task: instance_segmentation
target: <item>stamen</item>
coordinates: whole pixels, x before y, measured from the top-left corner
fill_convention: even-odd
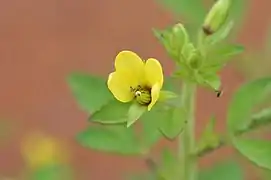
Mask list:
[[[139,90],[135,92],[135,97],[138,103],[144,105],[148,105],[151,101],[151,95],[149,91],[147,90],[141,89],[143,90]]]
[[[151,101],[151,96],[150,89],[145,87],[143,87],[140,85],[138,85],[138,86],[134,88],[131,86],[130,85],[130,90],[134,95],[134,96],[138,103],[144,105],[148,105]]]
[[[141,95],[141,91],[136,91],[135,94],[135,96],[140,96]]]
[[[136,89],[131,86],[130,85],[130,90],[131,92],[135,92]]]

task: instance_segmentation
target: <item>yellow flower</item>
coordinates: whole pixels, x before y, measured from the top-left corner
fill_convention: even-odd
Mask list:
[[[151,58],[145,61],[140,58],[136,53],[129,51],[122,51],[115,57],[115,72],[113,72],[109,75],[107,84],[109,89],[117,100],[125,103],[134,100],[143,105],[148,106],[148,110],[149,112],[159,98],[160,91],[163,85],[163,71],[161,65],[157,59]]]
[[[66,162],[68,158],[66,150],[60,142],[53,138],[40,133],[33,133],[24,138],[22,142],[22,155],[27,165],[30,169],[37,169],[35,168],[43,167],[48,165],[52,165],[56,163],[61,163]]]

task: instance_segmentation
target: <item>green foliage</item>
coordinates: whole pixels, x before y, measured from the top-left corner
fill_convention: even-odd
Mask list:
[[[158,1],[172,12],[185,18],[189,24],[186,25],[189,26],[189,32],[196,32],[203,22],[204,18],[207,14],[207,9],[203,6],[204,0],[158,0]],[[237,26],[235,27],[236,31],[241,27],[248,2],[244,0],[233,0],[229,11],[229,19],[235,21]],[[235,34],[234,32],[233,37],[235,37],[236,33]]]
[[[255,80],[244,85],[237,90],[232,99],[229,107],[227,120],[228,124],[228,128],[230,132],[235,132],[240,130],[247,129],[250,125],[252,120],[253,110],[255,107],[264,101],[268,94],[270,95],[271,91],[271,78],[264,78],[256,80]]]
[[[184,27],[180,28],[180,32],[184,32],[186,38],[179,38],[180,43],[174,43],[175,45],[178,44],[178,46],[172,46],[172,38],[176,37],[176,33],[173,29],[179,24],[167,28],[163,30],[154,30],[154,34],[163,45],[171,57],[175,61],[177,68],[173,75],[177,78],[182,78],[184,81],[193,82],[211,89],[217,91],[221,85],[220,78],[217,74],[232,57],[237,55],[243,52],[244,48],[242,46],[233,44],[221,44],[220,42],[226,38],[232,28],[233,24],[234,23],[230,22],[224,25],[219,31],[215,33],[210,36],[205,36],[202,34],[200,34],[200,40],[197,48],[193,43],[189,41],[188,35]]]
[[[166,91],[162,90],[161,92],[160,90],[159,101],[167,101],[168,100],[177,98],[179,96],[177,94],[171,91]]]
[[[111,99],[103,105],[97,110],[89,117],[89,121],[104,124],[117,124],[127,122],[127,126],[129,127],[130,126],[134,123],[144,114],[146,110],[146,106],[141,106],[136,103],[124,103],[120,102],[115,99]],[[167,89],[168,90],[162,90],[161,93],[161,98],[159,98],[159,101],[163,102],[174,101],[174,99],[178,96],[173,92],[172,91],[177,88],[175,88],[171,78],[165,78],[165,82],[164,87],[163,89]],[[79,97],[84,97],[84,94]],[[86,96],[90,96],[87,93]]]
[[[157,107],[149,112],[144,113],[144,115],[140,118],[146,122],[151,120],[153,128],[157,128],[165,137],[171,139],[175,138],[178,134],[180,134],[185,126],[186,122],[185,117],[185,111],[180,109],[173,106],[162,106],[158,107]]]
[[[199,180],[245,180],[244,178],[244,174],[239,164],[234,161],[230,160],[230,161],[221,162],[217,163],[210,167],[211,168],[201,170],[199,176]]]
[[[86,129],[78,134],[77,136],[77,140],[82,146],[90,148],[101,151],[116,153],[118,153],[126,155],[137,155],[142,153],[142,150],[135,132],[133,128],[127,128],[126,125],[122,124],[120,125],[116,125],[98,126],[94,125],[90,126]]]
[[[166,28],[162,30],[154,29],[153,28],[153,32],[155,36],[164,47],[171,58],[177,63],[184,63],[181,61],[183,61],[180,57],[180,55],[185,47],[189,42],[189,36],[185,29],[183,25],[179,23],[172,26]]]
[[[92,113],[98,110],[109,101],[114,98],[113,97],[107,88],[106,81],[102,78],[97,76],[89,75],[81,73],[72,73],[68,78],[68,83],[74,95],[82,109],[90,113]]]
[[[167,106],[180,107],[180,101],[181,103],[180,97],[181,99],[180,93],[181,91],[180,80],[174,77],[170,76],[168,76],[167,78],[166,76],[162,92],[162,100],[163,106]],[[167,96],[168,97],[167,99],[163,98]]]
[[[253,114],[252,118],[252,122],[248,128],[251,129],[256,129],[257,127],[269,125],[271,124],[271,108],[268,108],[261,110],[259,113]]]
[[[233,140],[234,144],[235,148],[236,147],[238,151],[251,161],[260,167],[265,168],[271,170],[271,155],[270,157],[271,151],[271,141],[263,140],[249,139],[241,138],[237,138]]]
[[[237,55],[243,52],[244,51],[244,47],[239,45],[235,45],[227,44],[226,45],[216,46],[212,46],[212,47],[208,49],[208,53],[204,66],[205,68],[209,68],[213,66],[219,66],[222,68],[226,63],[230,61],[232,57]]]
[[[211,149],[217,148],[220,144],[221,142],[221,138],[219,134],[215,131],[215,126],[216,120],[213,116],[209,121],[200,137],[200,139],[197,146],[197,153],[201,152],[199,153],[201,154],[197,154],[200,156],[206,152],[204,151],[207,151]]]
[[[161,180],[165,180],[169,179],[172,180],[176,180],[180,179],[181,176],[180,171],[180,164],[177,157],[168,149],[164,149],[161,155],[161,160],[160,165],[157,172],[159,176],[160,178],[161,176]]]
[[[188,19],[192,28],[188,31],[182,24],[178,23],[162,30],[154,29],[153,33],[175,63],[176,67],[171,77],[165,77],[164,85],[159,100],[151,110],[147,112],[147,107],[134,103],[122,103],[117,101],[109,91],[103,78],[84,74],[74,73],[67,79],[72,91],[81,107],[87,112],[92,114],[89,120],[96,123],[78,134],[77,139],[81,145],[96,150],[127,155],[140,155],[146,157],[150,152],[151,147],[160,140],[163,136],[171,140],[178,136],[186,127],[186,123],[191,122],[186,118],[194,116],[190,106],[194,103],[187,100],[194,99],[193,89],[195,84],[206,87],[215,91],[220,90],[221,82],[218,72],[235,56],[240,54],[244,51],[244,47],[236,44],[229,44],[227,40],[234,29],[232,25],[237,24],[243,12],[244,0],[233,1],[230,7],[230,0],[220,0],[216,1],[208,13],[200,0],[160,0],[160,2],[176,13],[181,15]],[[214,131],[215,121],[213,117],[206,126],[196,147],[193,144],[194,139],[188,137],[194,133],[190,127],[184,137],[184,144],[189,148],[184,148],[183,158],[185,163],[180,164],[180,158],[167,150],[163,152],[160,164],[154,163],[151,172],[133,177],[133,179],[141,179],[178,180],[183,176],[190,180],[190,169],[193,165],[190,155],[194,158],[198,158],[230,141],[235,148],[245,157],[262,168],[271,169],[271,142],[264,140],[246,139],[240,136],[246,132],[260,126],[271,124],[271,111],[270,107],[255,113],[255,108],[262,104],[271,90],[271,78],[264,78],[247,83],[240,87],[234,95],[230,104],[227,117],[228,134],[223,135]],[[230,161],[216,164],[210,168],[200,171],[199,180],[226,180],[230,179],[237,180],[244,180],[243,171],[236,162]],[[179,86],[181,80],[192,85],[188,92],[181,92]],[[194,41],[195,31],[199,32],[198,41]],[[183,168],[183,175],[179,174]],[[189,107],[180,107],[185,104]]]
[[[123,103],[113,99],[103,106],[97,111],[92,114],[89,119],[90,121],[94,122],[98,122],[104,124],[109,124],[122,123],[127,122],[128,118],[127,117],[127,112],[129,111],[131,104],[132,103]]]
[[[143,114],[147,109],[147,107],[145,106],[143,106],[137,103],[133,103],[135,104],[132,104],[128,112],[127,123],[127,127],[129,127],[137,121]]]
[[[201,71],[199,71],[199,72],[195,74],[195,81],[200,85],[207,87],[216,91],[219,90],[220,86],[221,86],[221,82],[220,78],[216,73]]]
[[[159,129],[159,120],[157,120],[158,115],[156,110],[157,108],[157,107],[151,111],[144,113],[141,117],[139,122],[140,122],[142,126],[142,130],[140,133],[142,138],[141,139],[141,143],[144,148],[145,151],[148,151],[150,147],[159,141],[162,136],[162,135]]]
[[[179,180],[181,176],[180,169],[180,164],[177,157],[167,148],[164,148],[162,152],[158,163],[152,159],[147,159],[146,161],[148,166],[150,170],[149,173],[140,174],[136,175],[133,175],[131,179],[130,177],[129,180]]]
[[[211,35],[207,37],[206,38],[206,43],[212,45],[220,42],[227,38],[233,27],[234,23],[235,22],[231,21],[227,23],[221,28],[221,29],[212,35]]]
[[[174,138],[182,132],[185,126],[186,122],[186,113],[184,109],[177,108],[171,107],[173,108],[167,108],[162,111],[158,111],[156,115],[157,115],[156,119],[159,120],[160,120],[160,129],[161,131],[167,138],[172,139]]]
[[[165,84],[163,89],[166,89],[166,96],[164,96],[164,100],[153,107],[151,111],[146,111],[146,107],[137,104],[125,103],[121,103],[114,99],[110,99],[106,102],[97,110],[93,113],[89,119],[92,122],[103,124],[105,126],[94,125],[89,127],[85,130],[78,134],[77,139],[83,146],[98,150],[109,152],[125,154],[140,154],[149,151],[150,147],[160,139],[162,135],[161,132],[172,138],[182,131],[184,124],[182,117],[183,112],[180,113],[175,109],[173,113],[174,106],[165,106],[163,101],[174,98],[175,93],[171,91],[176,89],[171,78],[165,78]],[[139,124],[143,127],[140,135],[137,134],[133,128],[128,126],[133,124],[133,123],[140,118]],[[169,113],[163,113],[160,108],[167,108]],[[83,99],[88,94],[84,94],[79,96]],[[126,123],[129,128],[125,127],[123,123]]]
[[[270,109],[265,109],[255,114],[253,110],[262,103],[271,92],[271,78],[262,78],[248,83],[239,88],[237,92],[235,93],[230,105],[228,113],[228,128],[232,135],[237,135],[243,132],[245,132],[251,129],[255,126],[258,126],[263,123],[264,125],[271,122],[269,118],[270,116]],[[270,157],[271,149],[271,142],[266,140],[244,139],[245,138],[232,137],[233,144],[238,151],[250,160],[259,166],[265,168],[271,169],[271,161]]]

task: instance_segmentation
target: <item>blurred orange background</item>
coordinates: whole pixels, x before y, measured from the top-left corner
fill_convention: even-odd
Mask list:
[[[144,58],[157,57],[165,67],[167,75],[172,69],[172,63],[167,56],[164,50],[152,34],[151,27],[162,28],[176,21],[175,17],[164,8],[153,0],[149,1],[139,0],[135,1],[119,0],[112,1],[108,0],[48,0],[44,1],[30,0],[0,0],[0,118],[7,120],[12,126],[12,134],[4,144],[0,145],[0,174],[7,176],[12,176],[18,172],[23,165],[22,158],[20,154],[20,142],[25,134],[34,130],[39,130],[59,138],[68,143],[72,156],[72,162],[79,175],[77,180],[86,180],[90,179],[97,180],[105,179],[118,180],[122,178],[122,172],[126,173],[139,171],[146,168],[144,162],[139,158],[119,156],[85,149],[75,142],[74,135],[87,126],[87,114],[80,111],[66,83],[66,78],[69,73],[80,70],[86,72],[98,74],[106,76],[111,71],[114,58],[118,51],[125,49],[130,49],[136,52]],[[236,89],[244,80],[241,74],[230,65],[222,73],[223,86],[225,91],[223,96],[218,99],[214,93],[201,89],[198,94],[197,115],[197,134],[201,132],[202,128],[212,114],[216,114],[219,120],[219,129],[224,130],[226,109],[231,96]],[[243,43],[248,50],[261,47],[271,15],[270,7],[271,1],[267,0],[252,0],[247,3],[249,9],[243,26],[238,37],[238,42]],[[224,148],[203,159],[202,163],[203,167],[219,159],[225,159],[233,150],[228,148]]]

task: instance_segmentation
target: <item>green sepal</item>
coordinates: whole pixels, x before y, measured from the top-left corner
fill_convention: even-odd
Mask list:
[[[141,105],[136,102],[132,104],[129,109],[127,116],[127,127],[129,127],[137,121],[143,114],[143,113],[147,111],[147,106],[145,106]]]

